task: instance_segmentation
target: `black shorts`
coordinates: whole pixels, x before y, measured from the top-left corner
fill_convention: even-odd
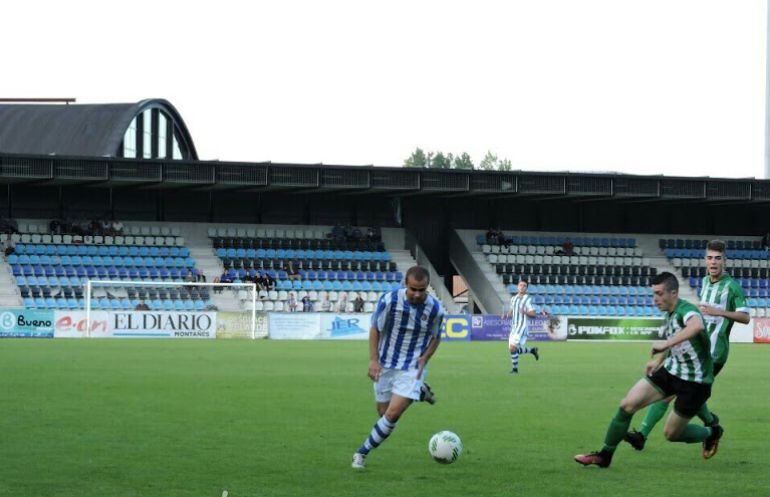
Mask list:
[[[698,383],[684,380],[673,375],[667,371],[664,367],[660,367],[653,373],[645,378],[658,390],[662,392],[666,398],[675,394],[676,398],[674,405],[674,409],[680,416],[688,418],[693,418],[710,396],[711,392],[711,384]]]

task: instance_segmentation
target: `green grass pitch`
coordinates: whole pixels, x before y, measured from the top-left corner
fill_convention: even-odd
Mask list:
[[[376,421],[365,342],[81,340],[2,340],[0,352],[0,496],[159,496],[220,497],[226,488],[230,497],[259,496],[579,496],[664,495],[709,497],[765,494],[770,486],[769,434],[770,384],[767,380],[770,346],[733,345],[729,364],[717,381],[710,404],[721,417],[726,433],[716,458],[704,461],[699,446],[665,442],[660,425],[641,454],[622,444],[610,469],[583,468],[571,460],[574,454],[599,448],[607,426],[622,396],[641,375],[650,345],[639,343],[540,343],[542,358],[522,357],[520,375],[511,377],[505,343],[443,343],[430,366],[428,378],[439,399],[435,406],[420,404],[410,407],[391,437],[369,456],[367,469],[358,472],[350,469],[350,458]],[[455,465],[436,464],[426,452],[430,435],[444,428],[457,432],[464,442],[464,453]],[[632,427],[640,424],[642,412],[633,419]]]

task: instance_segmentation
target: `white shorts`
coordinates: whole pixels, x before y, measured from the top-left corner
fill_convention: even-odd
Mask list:
[[[387,368],[382,368],[381,374],[378,380],[374,384],[374,391],[376,402],[381,403],[389,402],[393,394],[419,401],[420,395],[420,390],[424,382],[426,372],[424,369],[421,376],[418,380],[416,370],[410,370],[406,371]]]
[[[528,330],[525,330],[517,332],[511,331],[509,335],[509,347],[512,347],[515,343],[522,347],[526,344],[527,339],[528,335]]]

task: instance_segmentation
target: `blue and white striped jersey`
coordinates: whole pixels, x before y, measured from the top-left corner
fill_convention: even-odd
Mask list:
[[[520,295],[517,293],[512,297],[510,302],[511,310],[511,333],[525,333],[529,330],[527,328],[529,317],[525,312],[535,310],[533,305],[531,296],[528,294]]]
[[[445,312],[440,302],[429,294],[424,303],[416,306],[409,303],[406,297],[406,288],[402,288],[381,295],[371,319],[371,325],[379,331],[379,361],[382,367],[404,370],[417,369],[417,361],[426,349],[432,336],[438,338]]]

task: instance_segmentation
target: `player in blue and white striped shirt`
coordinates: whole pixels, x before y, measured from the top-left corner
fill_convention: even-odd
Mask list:
[[[503,317],[511,317],[511,330],[509,336],[509,351],[511,356],[512,374],[518,374],[519,354],[529,353],[533,354],[538,361],[539,359],[539,352],[537,347],[529,348],[525,346],[528,335],[528,324],[529,318],[534,318],[537,314],[533,305],[531,296],[527,294],[528,288],[528,282],[524,280],[520,280],[517,286],[518,293],[511,298],[510,305],[510,309]]]
[[[413,401],[420,399],[426,373],[426,365],[435,352],[440,342],[440,330],[445,312],[440,302],[435,298],[427,294],[429,275],[425,269],[415,265],[406,272],[405,287],[382,295],[372,316],[369,340],[369,363],[368,376],[373,380],[377,412],[381,416],[367,438],[353,456],[352,467],[358,469],[364,468],[366,457],[371,450],[379,446],[392,432],[401,416]]]

